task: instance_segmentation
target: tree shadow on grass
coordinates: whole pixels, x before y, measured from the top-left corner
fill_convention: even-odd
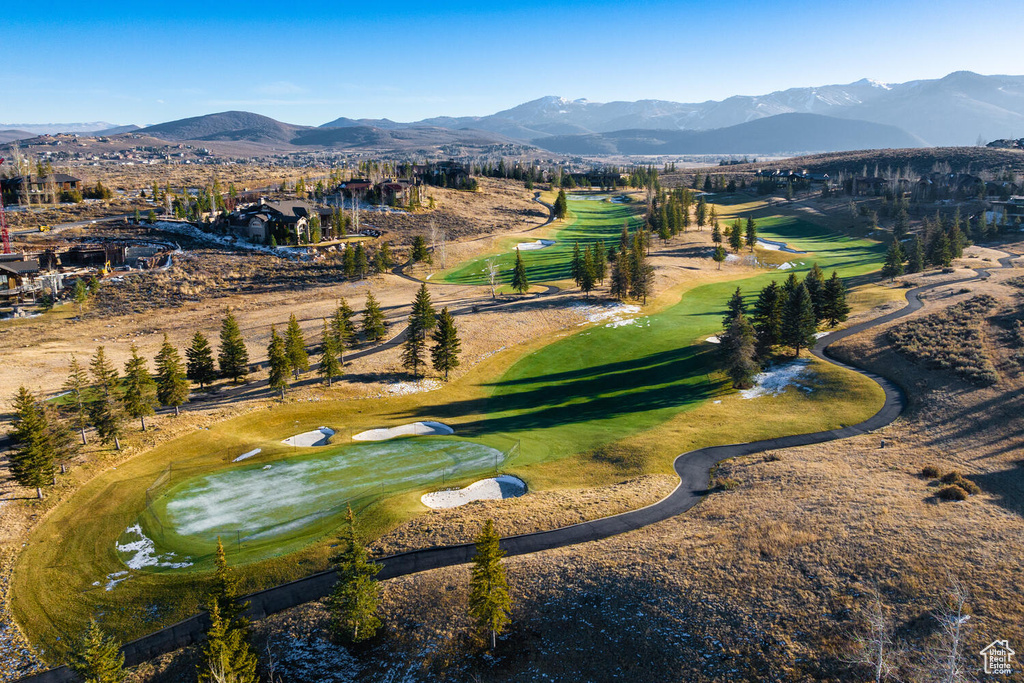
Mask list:
[[[997,503],[1013,513],[1024,516],[1024,458],[1012,463],[1008,469],[979,475],[970,475],[971,479],[984,491],[996,497]]]

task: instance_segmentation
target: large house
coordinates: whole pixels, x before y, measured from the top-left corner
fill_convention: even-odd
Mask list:
[[[54,173],[46,176],[29,175],[0,179],[0,188],[7,201],[20,203],[24,201],[32,202],[33,198],[47,198],[51,192],[82,191],[82,180],[78,178],[62,173]]]
[[[215,226],[233,231],[249,241],[259,243],[268,243],[272,235],[287,236],[303,236],[308,242],[309,236],[310,222],[314,215],[319,215],[321,224],[325,229],[329,224],[330,210],[317,208],[304,200],[292,200],[272,202],[262,198],[258,203],[238,209],[218,220]]]

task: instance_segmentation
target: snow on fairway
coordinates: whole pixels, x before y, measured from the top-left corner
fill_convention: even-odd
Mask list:
[[[755,386],[739,392],[742,398],[749,399],[765,396],[775,396],[783,393],[789,385],[800,386],[797,382],[808,374],[809,359],[797,359],[784,364],[772,366],[755,376]],[[801,386],[805,391],[811,391],[810,387]]]
[[[258,465],[244,465],[195,478],[176,491],[166,505],[160,520],[167,531],[180,536],[196,536],[208,542],[221,533],[241,531],[249,536],[286,536],[321,517],[335,511],[348,500],[384,484],[392,489],[441,480],[442,470],[450,477],[494,467],[502,458],[502,452],[480,444],[442,439],[414,440],[353,444],[328,453],[278,461],[268,470]]]
[[[543,249],[554,245],[556,243],[551,240],[544,240],[543,239],[530,242],[517,244],[515,248],[520,251],[530,251]]]
[[[524,482],[516,477],[507,475],[500,476],[477,481],[462,489],[439,491],[425,494],[421,497],[421,501],[425,506],[436,509],[457,507],[476,500],[497,500],[521,496],[527,490]]]
[[[144,534],[139,523],[127,528],[124,534],[138,536],[140,540],[124,543],[116,543],[116,550],[122,554],[122,560],[130,569],[139,570],[147,567],[184,568],[193,565],[186,557],[184,561],[176,561],[175,553],[157,554],[153,541]],[[130,555],[127,559],[123,558],[125,554]]]
[[[382,441],[402,436],[415,436],[448,435],[455,433],[452,428],[442,423],[430,421],[425,421],[406,424],[397,427],[373,429],[362,432],[351,437],[355,441]]]
[[[332,429],[325,427],[320,427],[318,429],[292,436],[282,442],[290,446],[307,447],[326,446],[329,439],[335,433]]]
[[[712,336],[705,339],[707,343],[715,344],[719,344],[722,342],[721,341],[720,337],[716,336]]]
[[[257,448],[243,454],[238,456],[239,457],[234,458],[232,462],[237,462],[245,460],[259,454],[262,450],[261,448]]]
[[[578,312],[586,318],[586,322],[600,322],[604,321],[619,322],[626,320],[625,316],[635,314],[640,312],[640,307],[635,305],[628,305],[620,303],[613,303],[611,304],[596,304],[592,305],[576,304],[572,307]]]
[[[424,379],[417,382],[397,382],[386,385],[385,388],[387,394],[401,395],[405,395],[436,390],[442,387],[442,382],[432,379]]]
[[[757,246],[767,250],[780,251],[797,254],[805,254],[808,252],[795,249],[789,246],[784,242],[769,240],[760,237],[756,239]]]

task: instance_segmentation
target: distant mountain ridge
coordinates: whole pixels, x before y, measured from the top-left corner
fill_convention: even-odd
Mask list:
[[[519,140],[536,140],[545,136],[602,133],[632,129],[677,130],[707,130],[724,128],[780,114],[803,113],[866,121],[902,128],[928,145],[973,145],[978,139],[1015,138],[1024,135],[1024,76],[986,76],[960,70],[940,79],[911,81],[900,84],[889,84],[865,78],[850,84],[788,89],[757,96],[735,96],[723,100],[689,104],[658,100],[601,103],[547,96],[485,117],[436,117],[405,125],[391,121],[359,120],[359,125],[386,127],[428,125],[457,129],[469,127],[495,132]],[[352,119],[337,119],[321,127],[351,126]]]
[[[48,123],[38,124],[16,123],[8,124],[0,123],[0,130],[15,130],[20,132],[29,133],[26,137],[42,135],[53,135],[61,133],[84,133],[92,135],[101,134],[109,134],[110,129],[125,127],[103,121],[87,123]]]

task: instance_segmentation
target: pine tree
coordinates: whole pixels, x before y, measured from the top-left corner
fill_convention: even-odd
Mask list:
[[[206,609],[212,611],[215,607],[229,629],[242,631],[247,637],[249,621],[241,616],[249,607],[249,603],[238,601],[238,588],[239,580],[228,564],[224,545],[218,536],[215,557],[215,570],[206,604]]]
[[[124,671],[124,656],[117,641],[112,637],[106,635],[94,619],[90,619],[89,627],[77,645],[68,666],[86,683],[122,683],[128,674]]]
[[[341,298],[330,323],[331,331],[335,341],[335,349],[340,365],[344,366],[344,352],[355,343],[357,331],[353,321],[354,313],[345,299]]]
[[[707,206],[706,201],[703,196],[698,199],[696,207],[696,221],[698,229],[702,230],[707,221]]]
[[[361,279],[365,277],[369,270],[369,264],[366,251],[362,242],[358,242],[356,245],[354,257],[355,263],[355,273],[357,278]]]
[[[80,434],[82,445],[87,445],[86,429],[88,425],[88,415],[84,393],[88,388],[88,379],[85,371],[77,361],[76,357],[72,354],[69,366],[69,374],[62,388],[67,393],[71,402],[70,411],[72,415],[72,423]]]
[[[783,342],[794,350],[794,357],[798,357],[801,349],[812,347],[815,342],[816,320],[810,295],[805,285],[801,283],[791,296],[787,297],[785,304],[781,330]]]
[[[906,236],[909,228],[909,220],[907,211],[902,207],[897,211],[893,226],[893,236],[895,240],[900,241]]]
[[[823,317],[822,311],[823,305],[824,273],[818,265],[814,263],[811,270],[807,274],[804,280],[804,284],[807,289],[812,301],[812,306],[814,310],[816,322],[820,321]]]
[[[269,367],[269,385],[271,389],[280,391],[282,400],[288,386],[289,364],[289,358],[285,341],[276,332],[275,325],[271,325],[271,337],[267,352]]]
[[[746,221],[745,239],[746,243],[752,253],[757,241],[757,229],[755,221],[752,217],[748,217]]]
[[[427,249],[425,238],[421,235],[414,236],[411,254],[412,263],[421,262],[431,263],[431,256]]]
[[[763,359],[769,354],[772,348],[782,342],[781,336],[782,320],[785,298],[783,291],[776,282],[772,282],[761,290],[757,300],[754,305],[753,322],[757,343],[758,356]]]
[[[327,381],[328,387],[332,386],[333,378],[342,375],[342,369],[338,360],[337,345],[336,340],[329,327],[328,322],[324,320],[322,333],[321,354],[319,365],[319,374]]]
[[[594,274],[596,281],[603,286],[604,281],[607,276],[607,256],[605,246],[601,239],[595,244],[594,251]]]
[[[573,252],[570,264],[570,273],[575,285],[580,286],[582,280],[583,260],[581,251],[578,240],[574,245]]]
[[[888,278],[891,282],[904,273],[904,255],[899,242],[894,238],[889,246],[881,272],[882,278]]]
[[[258,660],[251,651],[246,632],[241,629],[232,628],[229,622],[221,616],[219,608],[215,605],[209,611],[210,625],[206,633],[206,639],[197,671],[199,683],[257,683],[259,679],[257,673]]]
[[[362,327],[365,338],[369,341],[375,342],[381,340],[384,336],[386,332],[386,322],[384,314],[381,309],[378,301],[373,297],[372,292],[368,292],[365,305],[362,322]]]
[[[212,350],[206,337],[198,331],[193,336],[190,346],[186,351],[187,379],[198,383],[202,389],[216,379],[216,369]]]
[[[725,249],[722,245],[718,245],[713,249],[712,259],[716,262],[718,266],[718,270],[722,269],[721,268],[721,264],[727,259],[727,254]]]
[[[732,321],[744,314],[745,305],[741,290],[738,286],[730,298],[727,307],[727,312],[723,320],[723,327],[727,329],[732,325]]]
[[[825,281],[824,292],[823,319],[831,329],[839,323],[847,320],[850,308],[846,301],[846,287],[835,270],[829,280]]]
[[[968,240],[963,233],[960,226],[959,209],[957,209],[957,213],[952,224],[947,233],[947,237],[949,244],[952,258],[958,258],[962,257],[964,248],[968,244]]]
[[[557,219],[561,219],[566,217],[568,211],[567,206],[567,198],[564,189],[560,189],[555,201],[553,211],[554,217]]]
[[[581,272],[580,288],[589,299],[589,293],[594,289],[596,282],[593,254],[589,245],[585,248]]]
[[[523,294],[528,291],[530,286],[525,266],[520,252],[517,247],[516,252],[516,258],[512,276],[511,286],[516,293]]]
[[[472,560],[472,575],[470,584],[469,613],[482,631],[489,632],[492,650],[496,645],[496,636],[502,632],[510,619],[511,602],[505,570],[501,560],[505,553],[500,547],[500,539],[494,527],[493,521],[488,519],[476,541],[476,552]]]
[[[94,380],[98,386],[99,391],[103,394],[108,396],[113,394],[119,383],[118,374],[112,363],[106,358],[104,346],[99,346],[90,363],[90,370]]]
[[[380,586],[374,578],[383,567],[370,561],[369,555],[359,539],[353,514],[350,507],[347,512],[347,526],[341,540],[339,552],[330,559],[338,574],[338,580],[328,602],[331,618],[331,630],[336,640],[345,643],[356,643],[372,638],[382,623],[377,616],[380,600]]]
[[[162,346],[155,360],[157,373],[156,374],[157,398],[161,405],[175,408],[175,416],[179,415],[179,409],[188,399],[189,387],[178,351],[169,341],[165,333]]]
[[[712,226],[712,235],[711,233],[712,242],[716,245],[721,245],[723,238],[720,227],[717,223]]]
[[[403,343],[403,350],[401,356],[402,365],[411,372],[414,378],[418,377],[419,366],[423,364],[423,355],[425,348],[425,343],[420,323],[415,313],[411,313],[409,319],[405,341]]]
[[[85,283],[82,279],[78,279],[75,283],[72,294],[72,299],[77,306],[79,313],[79,317],[81,317],[83,306],[87,299],[88,295],[88,291]]]
[[[444,307],[438,319],[438,323],[433,335],[434,345],[431,351],[433,367],[439,372],[443,372],[446,380],[448,380],[450,371],[458,366],[460,361],[458,357],[461,350],[461,346],[454,320],[447,307]]]
[[[300,373],[305,372],[309,370],[309,364],[308,353],[306,349],[304,335],[298,323],[295,315],[291,313],[286,330],[285,340],[289,366],[294,375],[295,379],[298,380]]]
[[[146,431],[145,417],[154,414],[155,395],[156,385],[148,371],[146,360],[139,356],[137,347],[133,344],[131,348],[131,355],[125,366],[124,391],[122,402],[125,412],[131,417],[141,420],[142,431]]]
[[[436,322],[436,312],[432,306],[430,294],[424,282],[419,289],[412,305],[411,313],[417,320],[418,329],[421,337],[425,337],[427,333],[434,329]]]
[[[734,253],[739,253],[743,246],[743,234],[741,221],[737,218],[730,226],[728,233],[729,244]]]
[[[45,412],[30,392],[22,385],[13,402],[15,415],[11,437],[14,444],[14,449],[9,456],[11,474],[15,481],[22,486],[36,489],[38,499],[42,497],[42,487],[51,484],[56,466],[56,456],[54,440]]]
[[[623,249],[616,258],[612,268],[610,292],[613,297],[622,300],[628,298],[632,283],[631,260],[627,252]]]
[[[761,369],[756,359],[755,334],[753,329],[741,311],[731,319],[727,328],[721,339],[721,350],[724,355],[726,371],[736,389],[746,389],[752,386],[754,377]]]
[[[916,273],[923,272],[925,268],[925,258],[923,244],[920,236],[915,235],[911,243],[907,272],[912,273]]]
[[[352,245],[352,243],[346,243],[342,256],[343,272],[347,279],[354,279],[356,274],[355,248]]]
[[[936,266],[947,267],[951,265],[953,254],[948,237],[944,231],[937,230],[929,249],[928,259],[931,264]]]
[[[236,383],[245,378],[248,373],[249,356],[236,319],[230,311],[223,320],[220,335],[220,348],[218,354],[218,360],[221,374],[229,378]]]

